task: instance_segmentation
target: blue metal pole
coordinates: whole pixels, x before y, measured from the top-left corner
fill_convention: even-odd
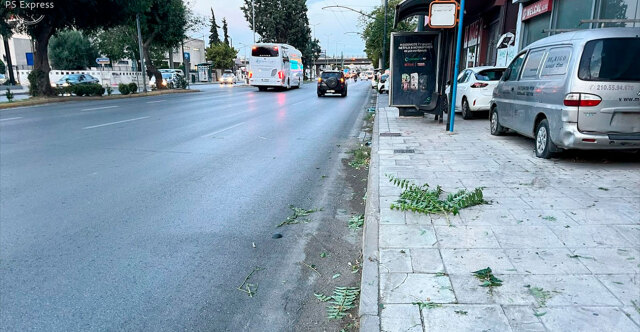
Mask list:
[[[461,46],[463,31],[463,22],[464,14],[465,0],[461,0],[460,6],[457,38],[456,47],[454,74],[451,95],[451,106],[449,118],[450,118],[449,127],[449,131],[453,132],[454,128],[455,110],[455,105],[457,89],[457,78],[459,74],[459,64],[460,60]]]

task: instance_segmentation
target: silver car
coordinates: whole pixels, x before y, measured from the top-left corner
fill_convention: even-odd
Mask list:
[[[528,46],[513,59],[493,93],[490,114],[491,135],[499,135],[509,129],[535,139],[535,152],[538,157],[549,158],[563,149],[640,149],[640,66],[637,61],[640,54],[640,28],[603,28],[564,33],[544,38]]]

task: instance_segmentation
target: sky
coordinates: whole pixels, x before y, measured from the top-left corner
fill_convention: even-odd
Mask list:
[[[335,55],[339,56],[342,51],[345,57],[364,56],[364,42],[358,34],[345,32],[362,32],[363,28],[360,19],[361,15],[345,9],[337,8],[321,9],[326,6],[337,5],[347,6],[365,12],[371,12],[376,6],[380,4],[380,0],[307,0],[309,22],[312,33],[319,40],[322,47],[329,56]],[[208,21],[211,15],[209,8],[213,7],[217,24],[222,27],[222,18],[226,17],[229,28],[229,34],[235,48],[239,50],[238,56],[244,56],[245,52],[250,52],[250,46],[253,42],[253,34],[240,8],[243,4],[243,0],[191,0],[191,5],[194,12],[205,17],[207,21],[207,27],[197,32],[190,33],[191,38],[203,38],[208,41],[209,30]],[[219,33],[222,38],[221,27]]]

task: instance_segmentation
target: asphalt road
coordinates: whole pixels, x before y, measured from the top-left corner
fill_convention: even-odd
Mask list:
[[[103,101],[62,103],[0,111],[0,329],[16,331],[142,330],[155,331],[196,330],[219,331],[287,331],[295,319],[301,267],[292,263],[304,260],[304,238],[289,229],[274,227],[289,215],[288,204],[311,208],[322,195],[319,172],[329,172],[338,154],[336,144],[351,134],[370,88],[369,82],[351,83],[348,97],[317,98],[313,83],[287,92],[258,92],[256,88],[215,86],[199,93]],[[249,280],[259,286],[254,299],[236,289],[255,267],[262,267]],[[285,235],[280,239],[271,239],[276,231]]]

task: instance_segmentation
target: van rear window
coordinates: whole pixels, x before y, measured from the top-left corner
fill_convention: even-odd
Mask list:
[[[254,47],[256,48],[252,48],[252,56],[257,57],[275,57],[279,56],[279,53],[277,48],[271,47]]]
[[[581,80],[592,81],[640,81],[640,67],[637,62],[637,58],[640,53],[640,38],[610,38],[590,41],[586,43],[579,66],[578,76]]]

